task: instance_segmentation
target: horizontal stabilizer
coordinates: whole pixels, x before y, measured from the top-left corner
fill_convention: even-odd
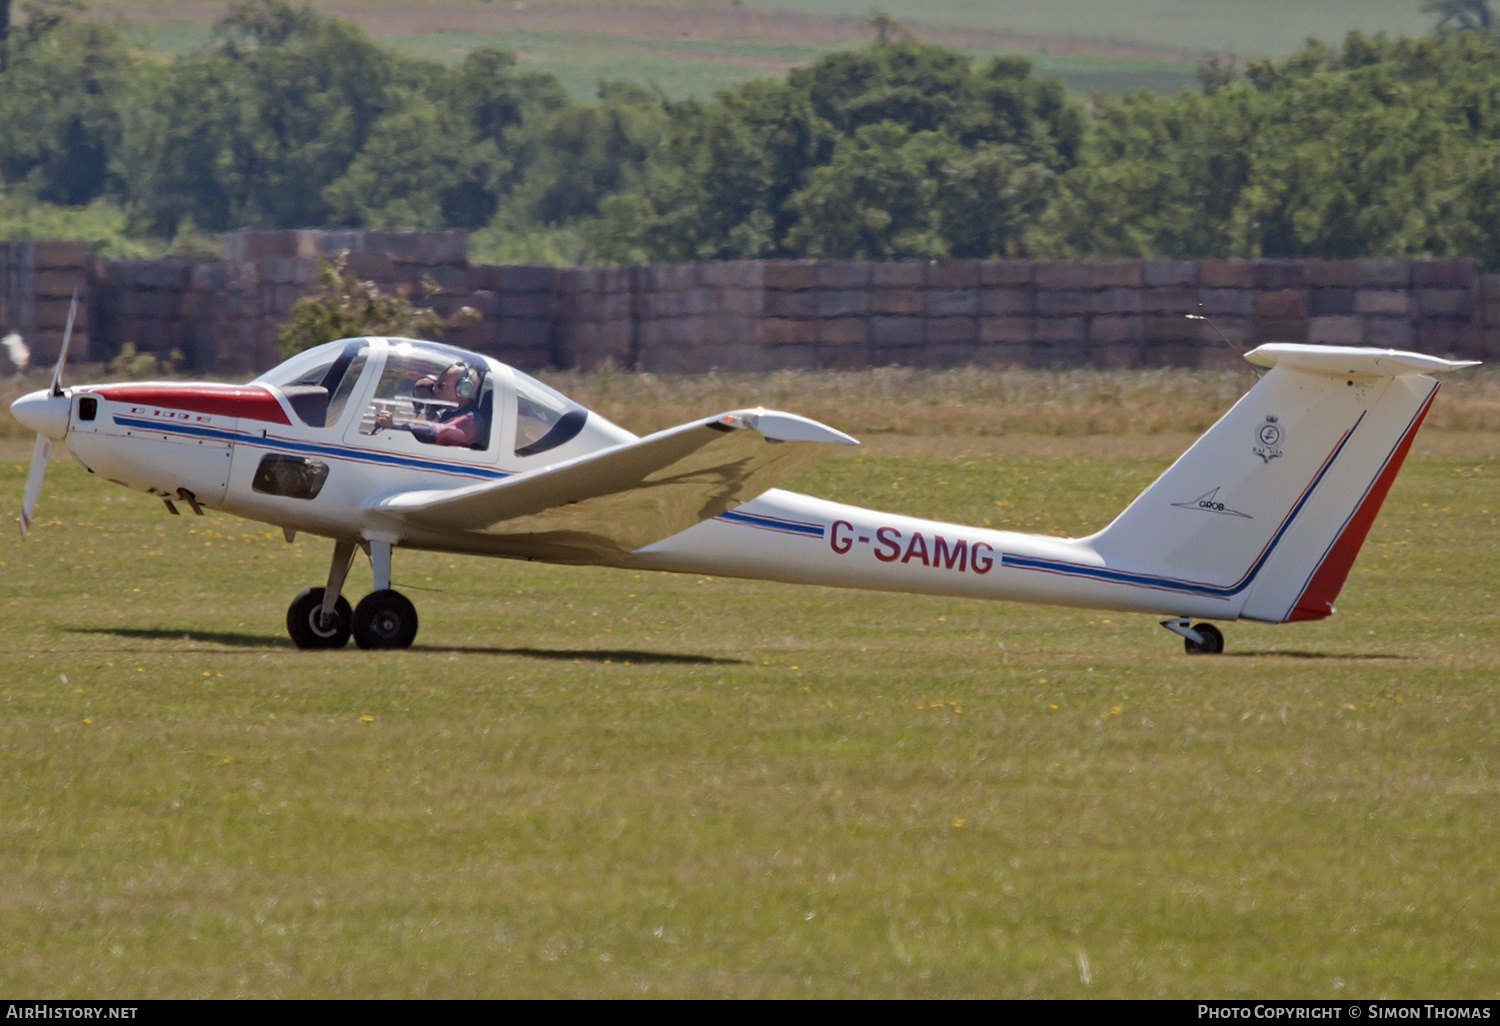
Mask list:
[[[1393,377],[1415,373],[1428,373],[1458,370],[1479,365],[1479,361],[1455,361],[1413,352],[1355,347],[1285,343],[1272,343],[1260,346],[1246,354],[1245,358],[1251,363],[1268,368],[1277,366],[1333,377]]]
[[[767,491],[825,457],[831,446],[857,444],[856,439],[814,421],[788,413],[754,409],[735,411],[697,421],[550,467],[455,490],[418,490],[391,495],[366,507],[421,532],[482,532],[495,538],[497,552],[566,562],[612,560],[719,515]]]

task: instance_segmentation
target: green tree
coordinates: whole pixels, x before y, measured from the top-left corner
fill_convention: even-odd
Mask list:
[[[788,205],[798,216],[786,239],[787,248],[805,256],[862,259],[887,259],[913,257],[942,258],[950,255],[938,214],[938,195],[943,162],[952,144],[935,132],[912,133],[892,121],[863,126],[837,145],[831,161],[809,173],[806,186],[791,197]]]
[[[832,150],[832,133],[817,123],[807,102],[783,84],[758,80],[721,96],[717,102],[691,101],[670,106],[665,138],[632,186],[600,201],[601,216],[591,230],[598,252],[607,259],[626,261],[754,258],[779,254],[779,243],[795,217],[785,206],[822,149]]]
[[[332,211],[324,190],[346,172],[365,145],[377,121],[398,108],[414,82],[430,71],[371,40],[363,31],[346,21],[319,18],[306,8],[296,10],[278,0],[237,4],[220,24],[221,49],[237,109],[229,113],[228,155],[238,180],[229,216],[238,225],[286,227],[328,224]]]
[[[298,300],[291,309],[288,320],[278,329],[278,337],[284,358],[326,342],[367,335],[436,338],[449,324],[479,321],[480,313],[465,306],[446,320],[431,308],[414,306],[406,292],[384,293],[373,282],[363,281],[346,268],[348,251],[341,251],[332,262],[320,259],[320,288],[316,293]],[[426,291],[435,291],[435,284],[427,282]]]
[[[528,223],[553,226],[596,215],[602,198],[628,185],[658,147],[667,119],[660,99],[640,87],[622,83],[601,84],[597,103],[571,104],[537,114],[526,132],[511,137],[523,143],[520,156],[525,162],[524,172],[516,183],[509,207],[512,217]]]
[[[528,120],[563,109],[571,103],[556,77],[540,72],[517,72],[515,54],[505,51],[482,47],[469,52],[452,75],[439,86],[444,100],[467,121],[477,137],[503,146],[511,132]]]
[[[10,32],[5,49],[7,59],[0,73],[0,179],[21,184],[39,201],[78,206],[115,191],[119,183],[111,162],[121,143],[123,106],[129,106],[132,62],[126,43],[116,25],[83,20],[74,13],[77,5],[51,2],[23,4],[28,20]]]
[[[720,94],[716,101],[671,104],[664,141],[633,183],[600,203],[601,217],[591,229],[599,253],[609,259],[675,260],[799,255],[814,246],[820,252],[872,252],[898,244],[902,251],[924,238],[923,248],[984,248],[983,230],[958,240],[959,220],[936,215],[945,228],[934,229],[931,217],[876,181],[929,180],[914,169],[926,161],[910,150],[888,167],[869,148],[882,140],[902,147],[919,133],[936,133],[974,154],[968,177],[1012,167],[1030,184],[994,183],[1005,209],[1023,193],[1028,211],[1038,183],[1073,165],[1084,128],[1082,108],[1057,83],[1034,80],[1025,60],[999,59],[976,69],[963,54],[917,41],[888,41],[868,49],[835,54],[791,73],[785,83],[758,81]],[[819,204],[863,204],[827,170],[834,161],[863,168],[863,183],[881,197],[872,207],[895,218],[887,228],[842,231],[822,221],[799,229],[799,222],[817,211]],[[863,128],[886,127],[856,143]],[[1011,234],[1010,226],[995,229],[992,240]]]
[[[364,148],[340,177],[323,190],[334,222],[372,228],[411,228],[442,225],[469,228],[483,226],[494,214],[497,202],[497,185],[507,166],[491,140],[475,140],[455,119],[426,99],[416,98],[374,124]]]
[[[1017,146],[987,142],[949,152],[942,166],[937,208],[950,256],[957,258],[1016,258],[1027,254],[1027,239],[1056,195],[1057,176],[1045,163],[1031,159]]]
[[[1484,162],[1466,159],[1478,148],[1487,151],[1500,134],[1500,54],[1488,37],[1469,32],[1395,41],[1354,33],[1340,49],[1310,47],[1294,62],[1262,78],[1256,103],[1262,110],[1262,152],[1257,156],[1240,207],[1251,251],[1270,256],[1462,256],[1494,249],[1468,233],[1453,230],[1452,218],[1476,192],[1468,176],[1483,173]],[[1465,237],[1467,251],[1454,248]]]
[[[214,46],[168,63],[143,62],[119,162],[130,185],[131,211],[148,230],[163,237],[191,229],[220,231],[239,226],[482,227],[523,177],[517,165],[550,153],[536,126],[572,107],[552,75],[516,72],[514,55],[484,48],[472,52],[454,69],[405,57],[375,42],[353,25],[275,0],[236,3],[217,27]],[[593,191],[615,187],[605,179]],[[566,159],[552,162],[574,171]]]
[[[465,119],[471,107],[455,108],[462,77],[434,63],[413,60],[377,43],[356,26],[275,0],[236,3],[216,28],[216,45],[203,52],[145,69],[124,159],[132,186],[132,208],[155,234],[170,235],[185,223],[217,231],[238,227],[478,225],[492,215],[504,166],[493,144],[477,138]]]
[[[140,70],[136,102],[126,113],[126,131],[121,153],[130,208],[150,234],[166,238],[187,224],[214,231],[223,231],[239,226],[247,213],[248,173],[235,159],[235,142],[240,133],[240,118],[249,105],[242,94],[247,85],[231,73],[228,60],[217,54],[183,56],[168,64],[150,64]]]
[[[911,132],[891,121],[863,127],[839,143],[831,161],[808,175],[808,184],[788,201],[797,218],[785,246],[800,255],[866,259],[1014,256],[1020,249],[1023,234],[1045,204],[1051,174],[1042,164],[1028,164],[1018,147],[984,143],[966,147],[944,132]]]
[[[1235,216],[1249,177],[1259,127],[1250,89],[1242,85],[1225,87],[1209,97],[1186,90],[1167,98],[1143,92],[1117,100],[1096,98],[1096,116],[1079,163],[1062,175],[1056,198],[1028,234],[1027,249],[1039,255],[1081,257],[1160,257],[1229,256],[1241,253],[1245,243]]]

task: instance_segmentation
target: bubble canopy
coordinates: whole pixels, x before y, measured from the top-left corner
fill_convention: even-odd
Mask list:
[[[296,355],[254,379],[254,383],[272,385],[283,393],[304,422],[313,427],[334,426],[366,368],[377,368],[380,378],[373,391],[375,403],[406,405],[387,421],[395,425],[435,417],[466,403],[484,407],[486,421],[493,403],[492,390],[508,383],[515,396],[514,454],[521,457],[536,455],[562,445],[579,435],[590,412],[559,392],[527,374],[477,353],[440,343],[404,338],[367,337],[327,342]],[[435,385],[460,367],[460,394],[443,399],[435,395]],[[364,433],[373,432],[376,421],[368,415]],[[460,444],[482,448],[484,441],[466,440]]]

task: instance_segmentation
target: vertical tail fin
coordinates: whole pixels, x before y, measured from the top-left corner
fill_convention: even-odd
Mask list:
[[[1347,347],[1271,344],[1254,349],[1246,358],[1272,370],[1109,526],[1088,540],[1110,566],[1134,569],[1173,582],[1166,589],[1225,598],[1241,617],[1276,622],[1327,616],[1438,387],[1425,373],[1474,365],[1411,353]]]

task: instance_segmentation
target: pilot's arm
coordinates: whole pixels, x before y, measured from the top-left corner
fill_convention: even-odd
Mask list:
[[[466,446],[473,442],[477,432],[476,418],[472,412],[462,414],[445,422],[417,422],[394,425],[392,413],[383,410],[377,413],[375,420],[376,430],[389,429],[407,431],[420,441],[429,444],[456,446]]]

